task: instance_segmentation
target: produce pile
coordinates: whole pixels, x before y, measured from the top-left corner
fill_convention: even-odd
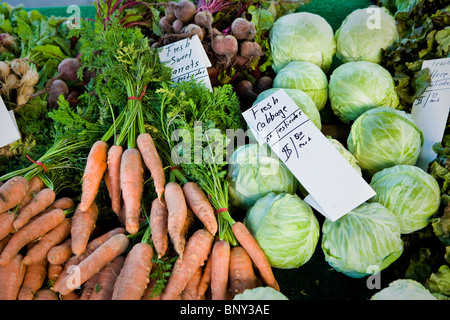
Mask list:
[[[450,234],[449,140],[448,125],[442,141],[434,146],[437,156],[426,171],[415,165],[425,138],[411,114],[412,104],[432,82],[428,70],[420,68],[425,59],[450,57],[450,7],[443,1],[378,1],[378,28],[369,28],[374,7],[356,8],[335,31],[324,17],[302,10],[317,1],[264,1],[190,0],[146,2],[122,0],[95,0],[95,19],[81,19],[79,28],[69,28],[67,18],[46,17],[36,11],[0,4],[0,94],[8,110],[14,111],[22,139],[0,149],[0,300],[217,300],[302,299],[304,287],[294,287],[301,272],[320,259],[328,270],[348,280],[364,280],[381,275],[382,285],[359,299],[450,299]],[[304,200],[308,192],[268,146],[256,143],[241,113],[282,88],[347,161],[372,187],[377,195],[334,222],[325,218]],[[172,82],[170,68],[160,62],[158,51],[163,46],[197,35],[212,65],[208,69],[213,91],[194,81]],[[244,140],[228,132],[246,133]]]

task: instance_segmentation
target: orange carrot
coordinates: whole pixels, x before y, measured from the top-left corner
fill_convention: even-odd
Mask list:
[[[72,219],[71,235],[72,243],[72,251],[75,255],[79,255],[83,253],[86,249],[89,239],[94,228],[97,220],[98,214],[98,208],[96,203],[92,202],[91,206],[85,211],[81,211],[79,206],[74,213]]]
[[[120,171],[121,159],[123,152],[122,146],[118,145],[113,145],[109,150],[107,156],[107,166],[108,164],[107,173],[105,176],[105,182],[107,178],[109,181],[109,189],[108,187],[113,212],[117,214],[119,213],[121,206],[121,198],[122,200],[120,185]]]
[[[47,276],[47,266],[48,262],[45,258],[34,263],[27,265],[25,274],[24,279],[18,294],[17,300],[33,300],[34,295],[42,286]]]
[[[123,255],[120,255],[107,265],[101,269],[99,273],[95,284],[94,285],[94,289],[90,295],[89,300],[111,300],[112,295],[114,286],[115,283],[123,266],[125,258]]]
[[[25,206],[23,208],[18,214],[15,221],[14,220],[13,226],[16,231],[26,224],[31,218],[42,212],[55,201],[55,196],[56,196],[54,191],[48,188],[44,188],[36,194],[36,196]]]
[[[246,251],[252,260],[259,272],[264,282],[269,286],[276,290],[280,291],[279,285],[276,280],[269,262],[268,262],[267,258],[259,245],[247,228],[243,223],[238,221],[232,225],[232,231],[236,238],[240,244]]]
[[[183,258],[179,257],[176,261],[168,282],[161,296],[161,300],[173,300],[178,299],[184,289],[192,276],[199,266],[203,266],[208,257],[212,247],[214,236],[205,229],[199,229],[193,233],[187,242]]]
[[[169,182],[165,188],[165,198],[167,206],[168,214],[168,231],[170,239],[174,246],[174,248],[178,255],[182,258],[186,240],[185,236],[183,234],[184,229],[183,228],[185,224],[187,216],[187,206],[183,192],[182,188],[178,183],[174,182]]]
[[[56,264],[48,263],[47,272],[47,276],[50,283],[52,283],[58,279],[58,278],[61,274],[64,268],[64,265],[62,264]]]
[[[57,226],[48,232],[43,236],[39,240],[32,248],[28,250],[22,262],[27,265],[38,261],[47,257],[49,250],[56,245],[60,244],[63,241],[70,235],[71,224],[71,220],[69,218],[65,218],[62,223]]]
[[[153,250],[149,244],[141,242],[136,244],[135,244],[127,255],[119,275],[114,285],[114,288],[111,300],[140,300],[150,280],[150,272],[152,268]]]
[[[26,195],[28,191],[29,187],[29,183],[27,179],[21,176],[17,176],[10,179],[3,184],[0,188],[0,212],[2,213],[13,208],[19,204],[20,204],[22,200]]]
[[[70,198],[68,197],[64,197],[62,198],[57,199],[43,212],[45,213],[50,211],[54,209],[59,209],[66,210],[71,208],[75,206],[75,202]]]
[[[101,270],[105,266],[126,250],[130,242],[127,236],[123,234],[118,234],[113,236],[104,243],[72,269],[68,275],[65,275],[59,286],[57,288],[53,287],[53,290],[58,292],[63,295],[67,294],[75,289]]]
[[[10,232],[13,226],[13,221],[14,223],[15,216],[14,212],[8,210],[8,211],[5,212],[0,214],[0,240],[6,237]]]
[[[102,180],[107,167],[107,154],[109,147],[107,143],[102,141],[96,141],[93,145],[88,155],[84,173],[82,181],[82,192],[79,207],[80,211],[87,211],[94,201],[99,189]]]
[[[168,248],[168,242],[169,244],[168,235],[168,214],[167,207],[164,200],[154,199],[152,205],[150,215],[150,224],[152,241],[159,259],[164,256]]]
[[[0,254],[6,246],[10,239],[11,239],[12,235],[13,234],[8,234],[7,236],[0,240]]]
[[[146,289],[141,299],[142,300],[161,300],[161,299],[160,295],[156,294],[156,292],[154,292],[154,289],[157,283],[157,279],[155,277],[151,277],[150,280],[149,284],[148,284]]]
[[[8,263],[11,258],[17,253],[26,245],[32,241],[40,238],[46,234],[46,233],[62,223],[65,218],[65,214],[63,210],[59,209],[54,209],[48,213],[30,222],[26,225],[17,231],[12,237],[0,255],[0,265],[4,265]]]
[[[85,282],[82,289],[80,297],[80,300],[90,300],[90,297],[93,292],[94,292],[95,288],[95,283],[96,283],[99,276],[99,273],[96,273]],[[68,294],[71,292],[67,293]]]
[[[37,291],[33,300],[59,300],[59,299],[56,293],[51,290],[47,288],[42,288]]]
[[[144,186],[144,170],[141,156],[139,150],[135,148],[129,148],[124,151],[122,155],[120,171],[120,184],[125,207],[125,229],[131,234],[135,234],[139,229],[139,222],[141,207],[141,202]]]
[[[80,297],[78,293],[74,291],[71,292],[66,295],[60,295],[60,299],[63,300],[79,300]]]
[[[183,185],[183,189],[184,195],[186,199],[187,205],[191,208],[194,213],[204,225],[211,234],[215,235],[217,231],[218,227],[217,219],[216,218],[213,207],[203,191],[196,182],[188,182]]]
[[[18,207],[19,211],[31,201],[35,196],[38,192],[45,188],[45,185],[42,179],[38,176],[35,176],[30,179],[29,183],[29,187],[28,191],[26,195],[21,201],[21,202]]]
[[[136,140],[138,148],[142,156],[144,162],[149,171],[150,171],[158,198],[161,201],[165,188],[165,177],[162,162],[151,135],[147,133],[142,133],[138,135]]]
[[[73,253],[71,247],[72,238],[67,238],[64,242],[51,248],[47,254],[47,259],[49,263],[56,264],[62,264],[68,261],[72,255]]]
[[[206,262],[203,272],[202,277],[199,283],[198,290],[198,295],[201,296],[205,296],[206,292],[210,286],[211,280],[211,257],[209,257]]]
[[[182,293],[182,300],[202,300],[198,293],[198,288],[200,281],[202,277],[202,268],[203,267],[199,266],[190,279],[186,285],[186,286]]]
[[[230,244],[226,241],[222,240],[218,240],[214,243],[211,255],[211,292],[212,300],[226,300],[227,296],[228,280],[229,269],[230,251]]]
[[[247,253],[244,248],[240,246],[232,247],[230,253],[229,274],[229,291],[232,297],[243,292],[244,290],[248,289],[252,289],[256,287],[257,278],[254,272],[252,261],[250,257]]]
[[[22,262],[23,257],[19,252],[11,258],[7,264],[0,266],[0,300],[16,300],[21,286],[23,282],[26,270],[26,266]]]

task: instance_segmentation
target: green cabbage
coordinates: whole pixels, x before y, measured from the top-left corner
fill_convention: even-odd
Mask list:
[[[236,295],[233,299],[234,300],[289,300],[284,294],[270,287],[266,286],[262,287],[258,287],[251,289],[247,289],[245,290],[241,293]]]
[[[290,194],[282,193],[280,194],[270,193],[256,202],[247,213],[244,222],[247,227],[264,252],[271,266],[282,269],[290,269],[299,267],[309,261],[314,252],[319,239],[320,231],[319,223],[313,212],[312,208],[303,200],[295,194]]]
[[[320,113],[316,105],[309,95],[299,89],[283,89],[286,93],[296,104],[317,127],[320,130],[322,126]],[[253,104],[254,105],[260,102],[273,94],[282,88],[270,88],[260,93]]]
[[[304,61],[292,61],[280,70],[273,80],[273,88],[279,88],[300,89],[310,96],[316,105],[319,111],[323,109],[328,99],[328,80],[326,74],[316,65],[312,63]]]
[[[327,138],[339,152],[349,163],[358,173],[358,174],[362,176],[362,173],[361,169],[358,164],[356,159],[353,155],[353,154],[348,151],[341,142],[329,136],[327,136]]]
[[[271,149],[266,145],[260,146],[256,143],[240,146],[234,151],[229,160],[228,171],[229,189],[230,201],[233,205],[244,209],[248,209],[259,199],[272,192],[279,193],[283,192],[288,193],[295,193],[298,187],[298,181],[292,173]]]
[[[364,112],[375,107],[383,106],[397,108],[399,104],[399,98],[395,89],[395,83],[390,73],[383,67],[375,63],[363,61],[345,63],[336,68],[330,76],[329,87],[329,94],[330,104],[334,114],[340,118],[344,123],[348,123],[357,119]]]
[[[398,165],[382,170],[373,175],[370,185],[377,194],[369,200],[380,203],[393,212],[399,223],[402,234],[407,234],[421,229],[428,225],[433,215],[438,211],[440,203],[440,188],[435,178],[420,168],[412,165]]]
[[[394,18],[385,7],[374,7],[372,8],[358,9],[349,14],[335,34],[337,48],[336,55],[342,62],[359,61],[369,61],[375,63],[381,62],[381,54],[383,50],[399,41],[399,36]]]
[[[352,124],[350,133],[347,139],[347,148],[356,158],[361,169],[371,175],[381,170],[395,165],[402,164],[412,165],[416,164],[424,140],[422,131],[417,127],[412,116],[408,113],[388,107],[378,107],[367,111],[363,114]]]
[[[333,57],[336,51],[336,44],[332,28],[325,19],[319,15],[306,12],[298,12],[281,16],[273,25],[269,35],[270,47],[273,60],[272,67],[276,74],[291,61],[307,61],[318,65],[324,72],[328,71],[331,65]]]
[[[390,283],[389,286],[381,290],[373,295],[369,300],[437,300],[437,298],[432,294],[420,283],[414,280],[410,279],[399,279]]]
[[[393,213],[382,205],[378,203],[373,202],[371,203],[364,203],[351,211],[339,219],[333,222],[327,219],[324,222],[322,228],[322,249],[324,253],[326,261],[336,270],[354,278],[361,278],[383,270],[400,257],[403,251],[403,242],[401,238],[400,227]]]

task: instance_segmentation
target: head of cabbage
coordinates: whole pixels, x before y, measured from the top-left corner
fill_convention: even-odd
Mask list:
[[[369,300],[438,300],[434,295],[419,282],[411,279],[398,279],[388,284],[389,285],[376,293]]]
[[[371,180],[370,185],[377,194],[369,201],[380,203],[394,213],[399,223],[402,234],[407,234],[421,229],[427,226],[430,221],[432,216],[438,211],[440,204],[440,188],[438,183],[435,178],[420,168],[412,165],[397,165],[392,167],[384,169],[374,174]]]
[[[235,295],[233,299],[234,300],[289,300],[284,294],[268,286],[261,286],[256,288],[248,289],[244,290],[243,292]]]
[[[282,193],[278,194],[270,193],[257,201],[248,211],[243,223],[245,224],[265,254],[272,267],[283,269],[290,269],[299,267],[309,261],[313,254],[317,245],[320,233],[320,229],[318,221],[311,207],[296,194],[290,194]]]
[[[336,55],[342,62],[361,61],[369,61],[375,63],[381,62],[381,54],[384,49],[399,41],[399,34],[397,30],[395,19],[386,8],[373,6],[368,8],[358,9],[349,14],[335,34],[337,48]]]
[[[327,219],[324,222],[322,228],[322,242],[321,246],[325,256],[325,260],[336,270],[354,278],[361,278],[382,271],[399,258],[403,251],[403,242],[401,238],[400,227],[393,213],[382,205],[376,202],[368,203],[366,202],[351,211],[339,219],[333,222]]]
[[[331,137],[332,136],[327,136],[327,138],[339,152],[348,162],[357,172],[362,177],[362,173],[361,169],[358,164],[356,158],[352,155],[354,154],[350,153],[340,141]]]
[[[228,162],[228,174],[230,202],[235,206],[247,210],[259,199],[272,192],[279,193],[295,193],[298,187],[298,181],[286,166],[270,148],[266,145],[260,146],[257,142],[240,146],[233,152]]]
[[[322,127],[321,116],[319,111],[316,105],[309,95],[303,91],[299,89],[270,88],[260,93],[252,104],[255,105],[268,97],[272,95],[279,90],[284,90],[286,93],[293,101],[305,114],[316,126],[320,130]]]
[[[331,65],[333,57],[336,51],[336,44],[332,27],[320,15],[306,12],[298,12],[285,15],[276,20],[272,27],[269,35],[270,47],[273,60],[272,67],[276,74],[291,61],[307,61],[318,65],[324,72],[328,71]]]
[[[384,68],[378,64],[365,61],[358,61],[345,63],[336,68],[331,75],[328,87],[329,89],[329,96],[331,108],[334,113],[339,119],[345,123],[351,122],[357,119],[361,114],[370,109],[377,107],[383,106],[395,108],[399,107],[399,98],[395,88],[395,84],[392,75]]]
[[[305,61],[292,61],[280,70],[273,80],[273,88],[300,89],[311,97],[319,111],[323,109],[328,99],[328,80],[326,74],[315,64]]]
[[[355,120],[351,127],[350,133],[347,139],[347,148],[356,158],[361,169],[370,175],[389,167],[400,164],[415,165],[424,142],[423,133],[416,125],[413,117],[408,113],[388,107],[379,107],[368,110]]]

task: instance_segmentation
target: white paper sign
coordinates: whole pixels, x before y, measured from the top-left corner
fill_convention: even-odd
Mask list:
[[[209,60],[202,44],[198,36],[194,35],[191,39],[188,38],[172,43],[161,48],[159,52],[160,61],[171,67],[172,71],[172,81],[177,82],[190,81],[193,76],[194,80],[204,83],[207,88],[212,91],[212,87],[208,73],[207,68],[211,66],[211,62]]]
[[[7,110],[2,98],[0,96],[0,148],[10,144],[11,143],[20,139],[20,133],[17,127],[16,121],[13,114],[11,117],[11,113]]]
[[[282,88],[272,95],[254,106],[243,113],[244,117],[260,145],[266,142],[296,177],[309,194],[304,200],[330,220],[335,221],[375,195],[374,191],[370,186],[356,171],[323,134],[287,94]]]
[[[427,60],[423,62],[422,69],[429,68],[432,82],[422,95],[414,102],[411,113],[414,118],[417,125],[422,131],[424,135],[424,144],[419,155],[416,165],[427,171],[429,163],[435,159],[437,155],[432,149],[434,144],[442,141],[449,113],[450,105],[450,58],[439,59]]]

